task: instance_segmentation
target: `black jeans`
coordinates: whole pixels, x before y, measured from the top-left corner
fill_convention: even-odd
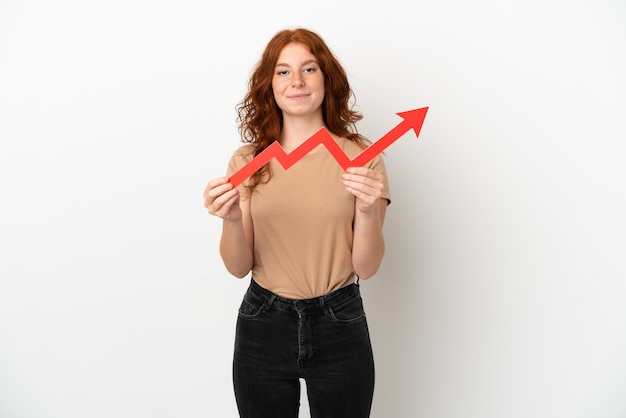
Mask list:
[[[374,362],[367,323],[364,312],[358,284],[352,284],[322,297],[302,300],[294,300],[280,297],[260,286],[252,279],[248,290],[244,296],[239,312],[236,331],[233,370],[234,389],[240,418],[297,418],[300,402],[300,377],[305,380],[312,418],[366,418],[370,415],[374,386]]]

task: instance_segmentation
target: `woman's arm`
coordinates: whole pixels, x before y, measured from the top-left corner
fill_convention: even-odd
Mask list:
[[[238,190],[229,183],[227,177],[220,177],[209,182],[204,192],[205,206],[211,214],[223,218],[222,233],[220,243],[220,254],[227,270],[236,277],[243,278],[250,272],[253,264],[253,237],[252,220],[250,214],[250,203],[249,199],[240,198]]]
[[[362,167],[351,167],[342,176],[342,180],[347,190],[355,196],[355,213],[353,239],[352,259],[355,272],[361,279],[367,279],[373,276],[378,270],[382,262],[385,250],[385,244],[383,234],[383,227],[388,201],[382,197],[384,186],[382,175],[372,170]]]
[[[353,246],[352,259],[355,272],[361,279],[367,279],[373,276],[378,270],[382,262],[385,250],[385,244],[382,229],[387,206],[387,199],[379,199],[377,209],[370,212],[361,212],[357,210],[355,214]]]

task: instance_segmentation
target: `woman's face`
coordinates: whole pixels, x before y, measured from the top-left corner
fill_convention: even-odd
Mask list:
[[[306,46],[300,43],[290,43],[284,47],[278,58],[272,81],[272,87],[276,103],[283,112],[284,117],[289,116],[310,116],[322,112],[321,107],[325,95],[324,82],[324,77],[315,57]]]

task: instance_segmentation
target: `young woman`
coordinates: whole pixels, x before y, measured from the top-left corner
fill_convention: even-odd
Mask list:
[[[359,289],[359,279],[371,278],[378,270],[384,255],[383,221],[390,197],[384,162],[379,155],[364,167],[353,167],[344,171],[322,144],[286,170],[274,159],[236,189],[227,181],[230,176],[276,140],[288,154],[324,127],[351,160],[367,147],[365,138],[358,134],[354,124],[363,117],[349,106],[352,93],[345,71],[320,36],[302,28],[278,32],[269,42],[249,81],[249,90],[238,107],[240,133],[245,143],[231,158],[226,175],[209,181],[204,193],[205,205],[210,213],[223,219],[220,253],[227,271],[241,279],[251,273],[250,284],[239,310],[235,341],[233,375],[235,395],[241,417],[294,418],[298,416],[301,378],[305,380],[312,417],[369,418],[374,387],[374,364],[368,329]]]

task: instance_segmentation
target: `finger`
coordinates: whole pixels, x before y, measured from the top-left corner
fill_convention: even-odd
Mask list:
[[[234,198],[236,201],[239,197],[239,193],[238,189],[228,189],[223,192],[217,189],[225,188],[229,188],[225,184],[217,188],[210,190],[205,200],[205,207],[209,209],[210,212],[216,212],[220,210],[227,202]]]
[[[362,211],[369,211],[375,209],[376,205],[376,202],[378,202],[379,198],[366,194],[358,190],[354,189],[346,188],[350,193],[355,196],[356,202],[356,206]]]
[[[347,172],[343,173],[341,177],[345,180],[359,182],[372,185],[378,183],[382,184],[383,178],[382,174],[365,168],[360,167],[358,168],[350,168]]]
[[[223,183],[221,182],[217,182],[213,184],[209,183],[206,188],[204,194],[205,199],[211,200],[215,199],[221,195],[233,189],[232,183],[227,182]]]
[[[384,186],[382,182],[376,179],[372,179],[367,177],[351,175],[342,175],[342,181],[345,187],[360,191],[360,192],[375,196],[381,196]]]
[[[378,182],[365,181],[361,181],[357,180],[342,180],[344,187],[349,187],[353,189],[358,190],[364,193],[377,196],[382,194],[384,187],[382,183]]]
[[[368,177],[375,178],[381,178],[382,174],[366,167],[349,167],[345,170],[347,174],[351,174]]]
[[[346,173],[355,174],[365,175],[368,171],[372,171],[365,167],[353,166],[355,167],[349,167],[346,169]]]
[[[376,189],[367,188],[364,190],[358,187],[363,187],[361,184],[356,187],[352,187],[348,185],[349,186],[345,186],[346,190],[354,196],[356,200],[356,206],[359,210],[364,212],[368,212],[375,209],[378,201],[382,198],[382,191],[374,190]]]
[[[223,185],[228,183],[228,178],[226,177],[219,177],[213,179],[209,181],[203,193],[206,197],[207,192],[212,189],[218,186]]]
[[[238,205],[239,197],[237,193],[235,194],[227,198],[225,198],[231,194],[227,194],[220,197],[220,201],[216,204],[211,205],[209,208],[209,213],[225,219],[230,215],[232,207]]]

